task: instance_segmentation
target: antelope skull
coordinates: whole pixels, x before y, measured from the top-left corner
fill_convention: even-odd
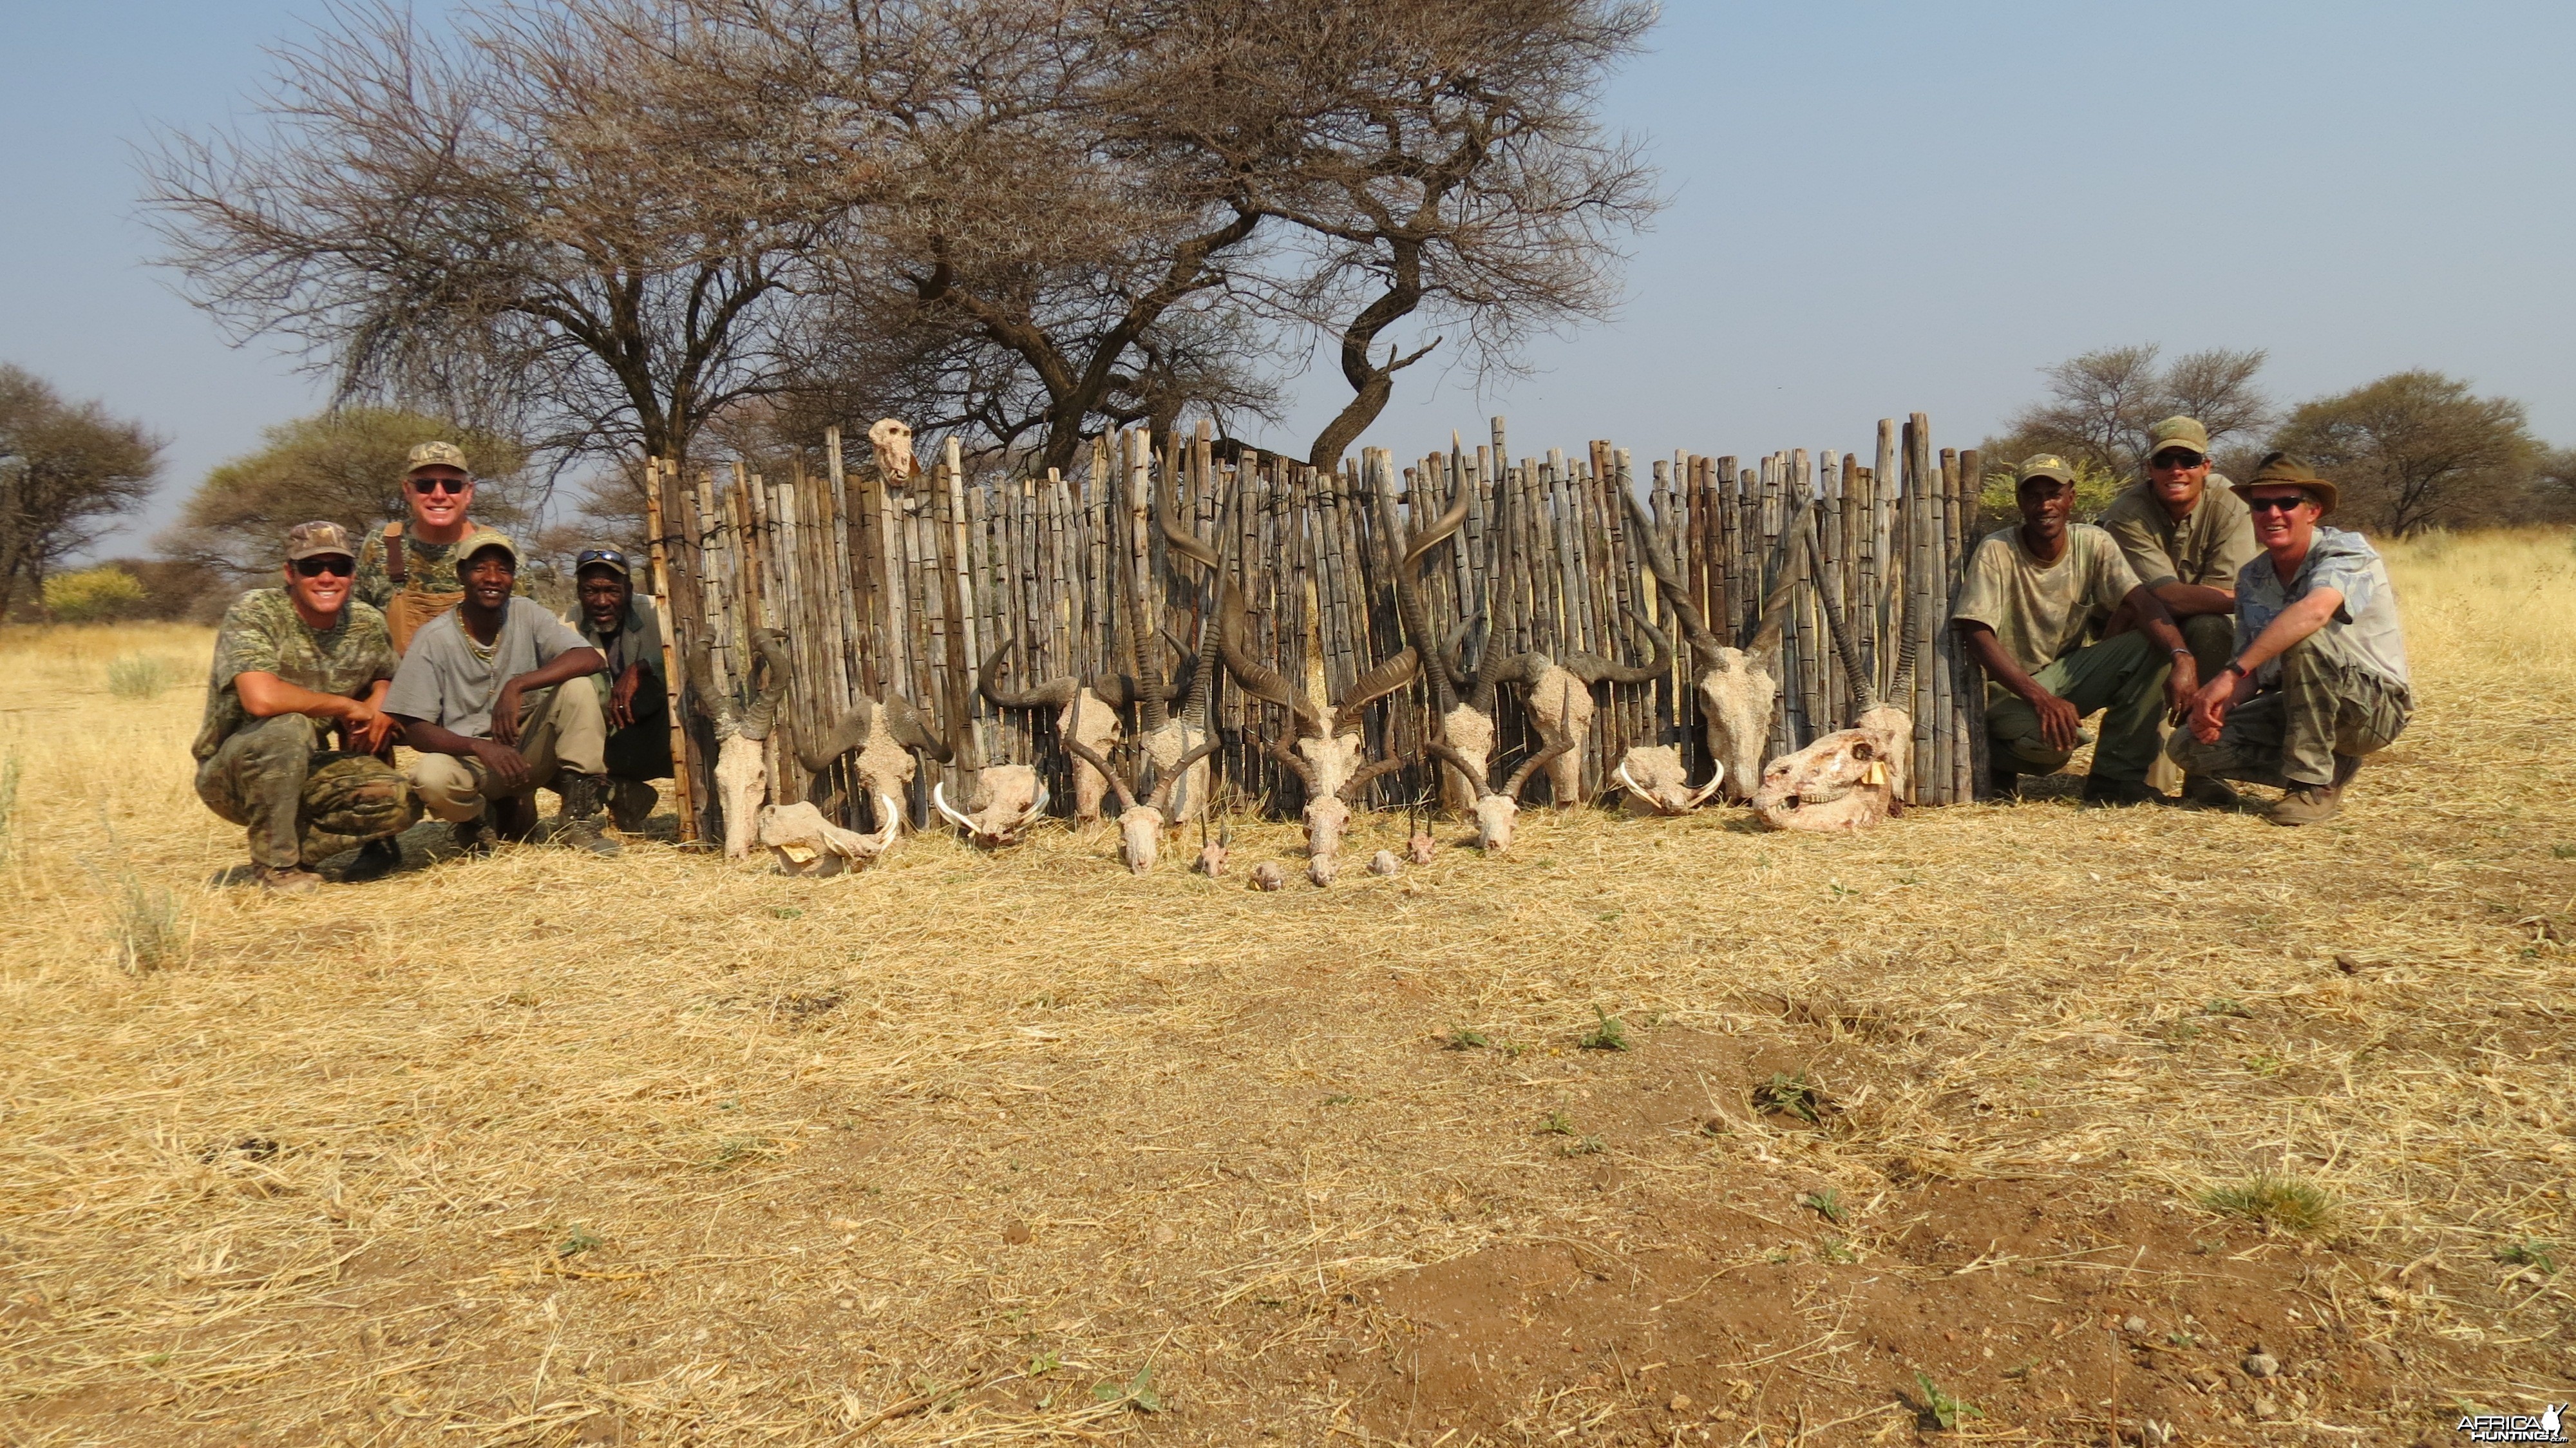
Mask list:
[[[1483,776],[1470,773],[1470,764],[1439,737],[1430,741],[1429,749],[1478,784],[1478,796],[1470,809],[1478,830],[1478,848],[1489,854],[1506,854],[1513,840],[1522,791],[1534,776],[1573,748],[1573,739],[1560,728],[1544,734],[1545,747],[1522,762],[1501,789],[1493,788]]]
[[[756,838],[758,813],[768,791],[764,747],[789,684],[783,632],[759,629],[752,640],[768,679],[748,705],[741,705],[714,685],[712,639],[697,651],[690,666],[696,707],[712,721],[719,744],[712,775],[723,826],[726,858],[737,861],[748,856]]]
[[[1873,683],[1845,626],[1839,603],[1828,591],[1820,591],[1820,600],[1846,681],[1860,712],[1853,727],[1825,735],[1799,751],[1772,762],[1752,803],[1760,820],[1773,829],[1844,833],[1873,827],[1901,812],[1908,784],[1912,727],[1907,710],[1878,700]],[[1909,596],[1890,698],[1904,698],[1911,692],[1914,669],[1913,634],[1915,602]]]
[[[1216,741],[1208,740],[1182,756],[1174,768],[1165,771],[1141,803],[1127,782],[1111,770],[1103,757],[1078,740],[1069,739],[1066,746],[1100,773],[1115,791],[1122,806],[1119,821],[1123,858],[1132,874],[1142,875],[1151,871],[1158,857],[1160,838],[1165,829],[1179,823],[1170,816],[1170,804],[1175,790],[1189,775],[1190,768],[1213,752]]]
[[[903,815],[893,802],[903,799],[918,771],[916,755],[925,755],[942,764],[952,761],[952,751],[907,700],[894,695],[884,700],[861,698],[833,726],[824,739],[809,748],[800,743],[797,758],[813,779],[806,790],[810,797],[836,760],[855,754],[852,767],[861,791],[885,813],[879,815],[880,829],[891,819],[899,822]]]
[[[1783,535],[1772,586],[1759,617],[1741,645],[1727,643],[1713,634],[1653,539],[1652,525],[1633,493],[1622,494],[1645,561],[1690,644],[1696,674],[1694,680],[1709,751],[1721,766],[1720,778],[1730,798],[1745,800],[1760,779],[1778,693],[1777,662],[1786,608],[1806,570],[1812,499],[1802,504]]]

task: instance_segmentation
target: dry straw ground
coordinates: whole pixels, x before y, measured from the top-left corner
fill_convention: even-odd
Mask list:
[[[1677,822],[1541,816],[1508,862],[1456,848],[1407,876],[1265,895],[1179,873],[1126,877],[1111,832],[1054,833],[995,857],[920,838],[862,877],[809,885],[647,843],[614,863],[547,849],[423,863],[441,830],[416,831],[404,874],[295,903],[219,885],[241,848],[187,787],[205,633],[173,628],[0,634],[0,750],[21,769],[0,877],[0,1436],[14,1443],[1497,1443],[2197,1442],[2448,1443],[2456,1414],[2576,1398],[2570,1328],[2571,908],[2576,872],[2567,739],[2576,689],[2576,545],[2549,537],[2436,539],[2398,552],[2424,709],[2339,822],[2303,833],[2185,810],[2079,811],[2067,794],[1911,816],[1863,839],[1765,837],[1723,812]],[[143,702],[108,692],[113,658],[168,658],[184,680]],[[1243,862],[1295,848],[1275,826],[1243,831]]]

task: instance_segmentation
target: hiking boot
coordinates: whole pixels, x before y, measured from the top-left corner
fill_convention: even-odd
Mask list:
[[[618,831],[628,834],[642,834],[659,802],[658,792],[650,781],[628,779],[613,779],[610,786],[608,806],[612,822]]]
[[[2232,811],[2244,808],[2245,799],[2222,779],[2211,775],[2187,774],[2184,779],[2181,797],[2186,803],[2209,810]]]
[[[2122,780],[2089,775],[2082,793],[2082,803],[2087,806],[2129,806],[2167,803],[2167,797],[2141,780]]]
[[[494,849],[494,842],[486,817],[479,815],[472,819],[451,825],[453,844],[461,855],[477,857],[488,857]]]
[[[342,875],[343,883],[361,883],[378,879],[400,868],[403,861],[400,845],[394,838],[386,837],[368,841],[359,847],[355,857]]]
[[[1989,766],[1987,786],[1987,798],[1993,802],[2013,802],[2019,798],[2019,772],[1999,763]]]
[[[2363,756],[2339,754],[2333,756],[2335,765],[2331,784],[2338,793],[2346,787],[2364,763]]]
[[[622,844],[602,833],[598,816],[608,793],[608,779],[604,776],[566,771],[557,778],[557,788],[562,804],[555,835],[557,842],[605,857],[612,857],[622,852]]]
[[[2281,800],[2267,811],[2265,817],[2271,823],[2284,826],[2302,826],[2323,822],[2336,816],[2340,809],[2340,791],[2332,785],[2293,784]]]
[[[320,874],[299,864],[286,867],[258,866],[256,870],[257,881],[267,893],[294,896],[311,895],[319,891],[323,882]]]

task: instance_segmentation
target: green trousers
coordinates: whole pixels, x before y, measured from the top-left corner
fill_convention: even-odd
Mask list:
[[[2411,700],[2397,687],[2369,669],[2329,658],[2310,638],[2294,645],[2280,657],[2280,683],[2242,702],[2228,713],[2217,742],[2203,745],[2185,729],[2177,729],[2167,744],[2167,754],[2188,772],[2278,787],[2331,784],[2337,755],[2359,757],[2384,749],[2398,737],[2411,718]]]
[[[2234,655],[2234,629],[2232,616],[2203,614],[2177,619],[2178,626],[2196,661],[2199,678],[2203,683],[2214,677]]]
[[[2094,778],[2142,783],[2159,747],[2157,724],[2164,710],[2163,692],[2172,659],[2143,632],[2130,632],[2072,651],[2033,674],[2034,681],[2074,705],[2080,716],[2105,711],[2091,771]],[[2046,740],[2036,708],[2000,686],[1990,686],[1987,710],[1995,767],[2025,774],[2051,774],[2064,766],[2073,751],[2054,748]]]
[[[399,834],[420,818],[420,807],[401,774],[380,759],[326,749],[326,725],[298,713],[253,720],[234,732],[198,770],[195,786],[202,800],[223,820],[247,826],[250,855],[255,863],[277,869],[317,862],[367,841]]]

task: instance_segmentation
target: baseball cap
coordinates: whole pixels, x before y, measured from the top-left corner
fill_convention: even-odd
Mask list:
[[[2149,431],[2149,444],[2146,455],[2149,459],[2169,448],[2183,448],[2206,456],[2209,450],[2209,435],[2204,425],[2194,418],[2177,415],[2154,424]]]
[[[310,521],[294,525],[286,534],[285,561],[292,562],[315,556],[337,555],[355,558],[358,554],[346,530],[338,523],[327,521]]]
[[[628,558],[622,551],[606,544],[595,543],[582,549],[576,556],[575,574],[594,566],[606,568],[631,581],[632,574]]]
[[[2318,503],[2321,517],[2334,511],[2339,501],[2339,490],[2336,484],[2319,476],[2304,460],[2283,452],[2275,452],[2265,457],[2250,480],[2231,484],[2232,490],[2242,497],[2258,486],[2296,486],[2306,491]]]
[[[2036,477],[2048,477],[2072,486],[2076,484],[2077,477],[2072,467],[2056,454],[2036,454],[2023,462],[2018,470],[2016,485]]]
[[[487,548],[497,547],[509,553],[514,570],[522,564],[522,557],[514,542],[506,535],[495,529],[479,526],[467,533],[459,542],[454,557],[460,569],[479,552]]]
[[[405,476],[428,467],[441,466],[452,468],[471,476],[465,455],[455,444],[444,441],[428,441],[416,445],[408,451]]]

